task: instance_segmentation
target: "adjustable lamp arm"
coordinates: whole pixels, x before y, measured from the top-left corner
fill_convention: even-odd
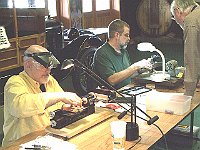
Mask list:
[[[107,82],[101,78],[90,69],[84,65],[79,61],[76,59],[72,60],[74,59],[68,59],[70,60],[65,60],[62,65],[61,69],[66,69],[75,65],[76,66],[83,70],[84,71],[92,78],[100,84],[107,87],[108,88],[114,91],[122,97],[127,100],[127,99],[124,95],[119,92],[111,85]],[[158,116],[155,116],[152,118],[135,104],[135,107],[148,117],[151,120],[147,121],[148,126],[149,125],[152,124],[159,119]],[[131,112],[132,111],[128,110],[124,107],[118,103],[116,102],[118,104],[127,111]]]
[[[155,51],[160,54],[160,55],[162,59],[162,72],[164,76],[165,74],[165,58],[163,54],[160,50],[156,49],[153,51]]]

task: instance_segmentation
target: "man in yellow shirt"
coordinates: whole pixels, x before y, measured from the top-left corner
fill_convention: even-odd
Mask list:
[[[41,46],[37,45],[32,45],[25,51],[24,56],[24,70],[18,75],[13,76],[9,78],[4,88],[4,126],[3,124],[4,137],[2,145],[5,146],[13,142],[21,137],[38,130],[42,130],[46,127],[50,125],[49,112],[54,110],[59,109],[64,106],[69,106],[69,104],[77,106],[81,106],[81,98],[74,93],[68,92],[64,92],[57,82],[50,74],[51,68],[56,67],[60,62],[45,48]],[[43,84],[43,92],[40,87]]]

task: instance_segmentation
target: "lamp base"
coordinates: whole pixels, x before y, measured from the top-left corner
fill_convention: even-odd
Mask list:
[[[139,127],[137,123],[131,122],[127,122],[126,127],[126,141],[133,141],[138,139],[139,137]]]

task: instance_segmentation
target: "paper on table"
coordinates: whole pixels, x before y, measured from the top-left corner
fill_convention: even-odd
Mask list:
[[[24,150],[28,148],[31,149],[29,148],[36,148],[40,147],[41,149],[50,150],[66,150],[66,148],[72,150],[76,150],[77,148],[77,146],[76,145],[66,141],[64,141],[61,139],[59,139],[50,135],[46,135],[44,136],[40,136],[36,138],[36,139],[20,145],[20,149],[18,150]],[[35,144],[35,147],[34,146]]]

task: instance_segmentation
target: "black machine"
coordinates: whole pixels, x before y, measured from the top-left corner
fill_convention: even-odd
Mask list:
[[[104,42],[96,35],[94,33],[84,29],[75,29],[77,28],[64,29],[62,23],[59,22],[52,18],[47,18],[46,23],[46,39],[47,49],[52,52],[57,59],[58,59],[61,64],[66,59],[77,59],[83,63],[85,65],[90,68],[91,68],[91,66],[94,54],[99,46],[101,46]],[[67,79],[68,74],[71,74],[72,78],[73,86],[77,93],[82,96],[86,95],[89,91],[91,83],[88,78],[88,77],[84,72],[77,68],[75,68],[71,71],[67,70],[60,70],[60,66],[58,65],[57,69],[52,69],[52,74],[56,79],[59,82],[63,81],[66,77]]]
[[[75,111],[68,111],[61,109],[56,110],[52,112],[50,112],[50,115],[51,127],[56,129],[60,129],[77,121],[91,114],[95,113],[95,105],[94,103],[96,98],[93,94],[89,94],[83,97],[87,100],[85,101],[83,101],[83,106]]]

